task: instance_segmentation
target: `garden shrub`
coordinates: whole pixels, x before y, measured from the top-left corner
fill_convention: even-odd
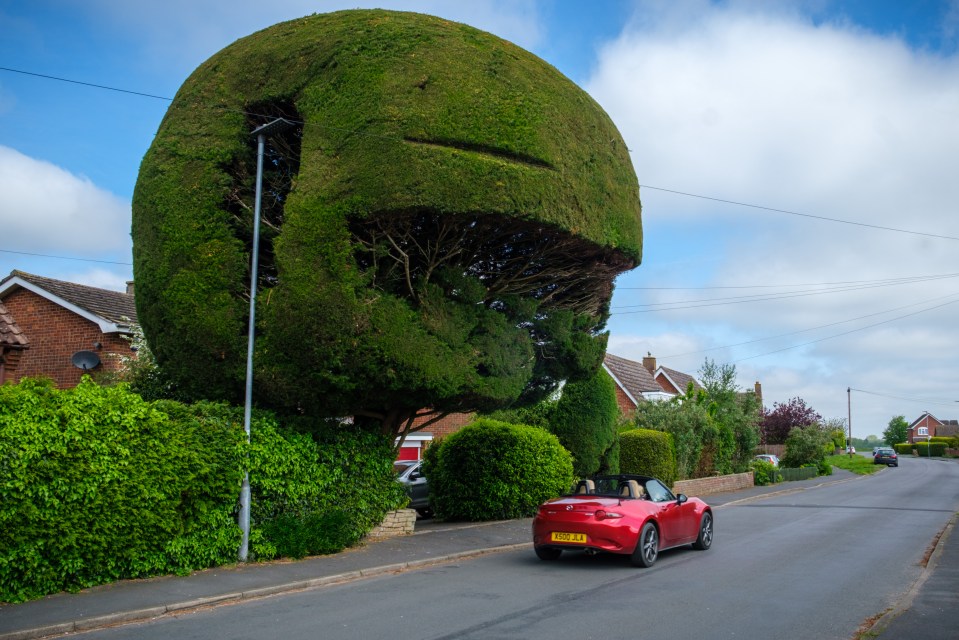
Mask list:
[[[482,521],[533,516],[541,502],[561,494],[571,486],[573,479],[572,458],[555,436],[542,429],[526,425],[509,424],[489,419],[480,419],[430,446],[425,456],[424,471],[429,481],[432,506],[437,516],[450,520]]]
[[[668,433],[646,429],[636,429],[620,433],[620,473],[635,474],[656,477],[671,487],[676,479],[676,462],[672,435]]]
[[[939,442],[918,442],[914,444],[918,457],[937,456],[941,457],[944,456],[946,447],[945,443]]]
[[[897,454],[904,455],[912,455],[914,446],[912,443],[900,443],[893,446]]]
[[[616,399],[615,384],[609,374],[601,368],[593,377],[581,382],[569,382],[563,387],[562,395],[549,416],[548,429],[573,456],[574,474],[578,477],[588,477],[596,474],[604,465],[604,460],[608,460],[610,448],[617,442],[617,422],[619,411]]]
[[[773,464],[765,460],[757,460],[753,461],[750,465],[754,474],[754,486],[763,486],[775,483],[779,475],[775,473],[775,468]]]
[[[124,384],[102,388],[86,377],[76,388],[58,392],[49,381],[25,380],[17,385],[0,385],[0,567],[0,601],[20,601],[63,590],[74,590],[119,579],[188,571],[235,562],[241,538],[236,516],[245,451],[249,451],[251,490],[251,556],[256,558],[336,552],[359,538],[406,500],[402,487],[394,481],[391,439],[378,433],[325,425],[296,430],[282,427],[271,414],[253,412],[251,446],[246,447],[241,408],[209,403],[186,405],[173,401],[146,402]]]
[[[832,441],[829,435],[815,425],[810,425],[806,427],[793,427],[790,431],[785,443],[785,452],[782,462],[783,466],[796,468],[808,465],[818,466],[832,447]]]
[[[202,418],[175,420],[121,385],[105,389],[85,377],[75,389],[58,392],[49,382],[25,380],[17,385],[0,385],[0,571],[0,601],[20,601],[63,590],[75,590],[117,579],[185,571],[235,560],[241,535],[231,518],[238,492],[243,431],[232,423]]]

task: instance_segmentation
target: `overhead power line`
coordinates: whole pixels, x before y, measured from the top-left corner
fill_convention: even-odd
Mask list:
[[[920,276],[910,276],[895,278],[872,280],[860,280],[814,283],[765,284],[748,285],[686,287],[627,287],[617,286],[616,290],[663,290],[668,291],[739,289],[767,288],[812,287],[857,284],[865,284],[891,282],[896,282],[904,280],[908,280],[959,276],[959,273],[949,273],[947,274],[932,274]]]
[[[860,393],[882,397],[930,405],[949,406],[956,409],[956,404],[959,400],[933,399],[928,399],[912,398],[883,393],[864,390],[853,388],[850,387],[850,390]]]
[[[757,302],[773,301],[785,299],[863,290],[881,287],[915,283],[957,277],[957,275],[946,275],[921,278],[908,278],[892,281],[876,281],[872,284],[857,286],[848,286],[787,292],[695,300],[688,300],[634,305],[618,306],[614,309],[635,309],[629,311],[614,311],[610,315],[623,315],[692,309],[697,308]],[[641,310],[634,307],[646,307]]]
[[[106,90],[124,93],[146,97],[168,101],[172,101],[172,98],[114,87],[54,76],[0,66],[0,70],[47,79],[91,87]]]
[[[768,211],[802,217],[880,230],[916,235],[940,239],[959,240],[959,237],[949,236],[889,227],[854,221],[840,219],[798,212],[719,198],[641,184],[640,187],[684,196]]]
[[[949,302],[944,303],[918,311],[868,325],[815,340],[755,355],[737,359],[730,362],[732,364],[782,352],[809,345],[833,339],[854,333],[909,317],[915,316],[959,302],[959,300],[954,300]]]
[[[0,252],[39,257],[55,259],[90,262],[128,266],[132,266],[132,263],[126,262],[112,261],[97,259],[62,256],[27,252],[5,249],[0,249]]]
[[[898,307],[839,321],[795,331],[746,341],[732,344],[713,347],[677,354],[662,356],[661,360],[665,360],[714,351],[723,349],[727,349],[796,335],[860,320],[877,316],[941,300],[959,295],[955,292],[951,294]]]

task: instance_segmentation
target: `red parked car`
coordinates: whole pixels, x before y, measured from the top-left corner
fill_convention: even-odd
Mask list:
[[[658,479],[644,476],[626,474],[611,476],[602,476],[580,482],[571,494],[548,501],[540,506],[532,525],[534,549],[541,560],[557,560],[564,551],[584,551],[589,554],[604,552],[630,555],[634,566],[651,567],[662,550],[691,544],[695,549],[706,550],[711,546],[714,533],[713,513],[710,507],[699,498],[688,498],[683,494],[675,495]]]

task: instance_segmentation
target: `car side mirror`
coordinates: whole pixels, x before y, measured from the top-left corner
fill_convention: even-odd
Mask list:
[[[677,504],[680,505],[688,501],[688,497],[684,494],[680,493],[677,497]]]

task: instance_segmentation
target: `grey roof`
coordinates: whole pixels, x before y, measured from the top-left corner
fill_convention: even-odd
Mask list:
[[[703,388],[697,380],[691,375],[669,368],[660,366],[660,368],[676,386],[679,393],[684,394],[690,382],[692,382],[695,389],[699,390]]]
[[[4,305],[0,301],[0,347],[7,347],[24,348],[28,346],[29,342],[20,329]]]
[[[638,402],[642,399],[644,393],[653,392],[663,392],[662,388],[655,380],[650,372],[640,363],[607,353],[604,358],[604,363],[619,385]]]
[[[120,327],[124,327],[137,322],[137,318],[134,295],[121,292],[109,290],[43,277],[15,270],[0,282],[0,293],[3,293],[4,285],[13,282],[32,285],[86,312]]]

